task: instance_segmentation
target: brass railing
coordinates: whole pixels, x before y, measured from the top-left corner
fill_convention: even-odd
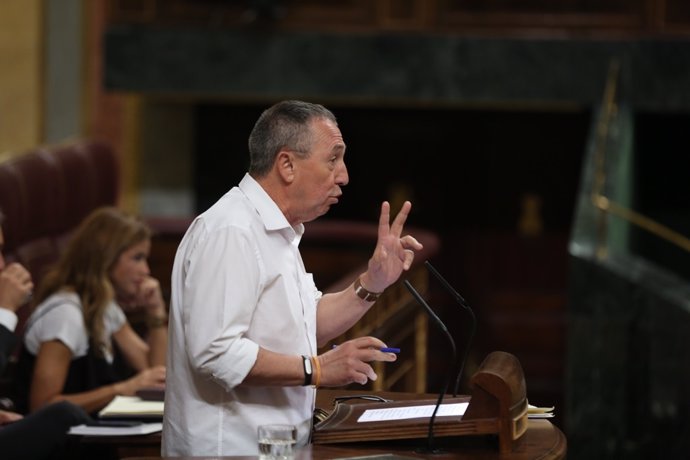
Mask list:
[[[617,93],[618,82],[620,77],[620,66],[618,61],[612,61],[608,74],[603,100],[602,113],[597,125],[594,157],[595,165],[591,197],[592,204],[600,211],[597,227],[597,243],[596,254],[598,258],[604,258],[608,255],[607,234],[607,214],[620,218],[631,224],[644,230],[651,234],[687,251],[690,252],[690,238],[656,221],[613,200],[605,194],[607,171],[606,156],[610,131],[612,122],[618,114]]]

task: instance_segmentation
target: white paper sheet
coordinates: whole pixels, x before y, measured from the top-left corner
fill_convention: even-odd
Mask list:
[[[424,405],[416,406],[374,409],[367,410],[359,417],[358,422],[367,422],[382,421],[399,420],[415,418],[429,418],[433,413],[435,405]],[[436,413],[436,417],[451,416],[463,416],[469,403],[465,402],[463,403],[442,404]]]
[[[97,436],[120,436],[143,435],[158,432],[162,430],[162,423],[144,423],[139,425],[128,427],[91,426],[85,425],[80,425],[71,427],[68,433],[74,435]]]

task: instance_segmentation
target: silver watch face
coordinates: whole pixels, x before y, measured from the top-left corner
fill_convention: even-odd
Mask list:
[[[309,358],[305,358],[304,361],[304,363],[307,374],[312,374],[312,366],[311,359]]]

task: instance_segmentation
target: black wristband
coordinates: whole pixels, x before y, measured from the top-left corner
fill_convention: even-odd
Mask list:
[[[304,374],[304,381],[303,385],[306,386],[311,385],[313,376],[313,372],[311,360],[309,357],[302,355]]]

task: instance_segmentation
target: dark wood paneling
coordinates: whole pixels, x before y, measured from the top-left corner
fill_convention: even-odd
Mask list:
[[[157,3],[156,0],[107,0],[107,21],[110,23],[150,23],[155,21],[158,17]]]
[[[659,8],[663,14],[663,20],[669,27],[678,28],[686,30],[690,29],[690,3],[686,0],[665,0],[660,2]]]
[[[516,1],[506,0],[439,0],[438,24],[448,27],[469,26],[467,27],[514,28],[566,29],[585,28],[631,28],[642,29],[645,24],[644,16],[646,9],[646,0],[609,0],[605,1],[563,0],[557,2],[545,0]]]
[[[503,0],[335,0],[326,2],[318,0],[277,0],[272,2],[208,0],[108,0],[109,23],[113,24],[138,23],[173,25],[192,25],[212,28],[221,27],[258,27],[279,30],[301,30],[351,33],[397,31],[455,34],[487,33],[492,35],[515,34],[614,34],[618,35],[681,34],[690,32],[690,6],[683,0],[527,0],[523,1]]]

